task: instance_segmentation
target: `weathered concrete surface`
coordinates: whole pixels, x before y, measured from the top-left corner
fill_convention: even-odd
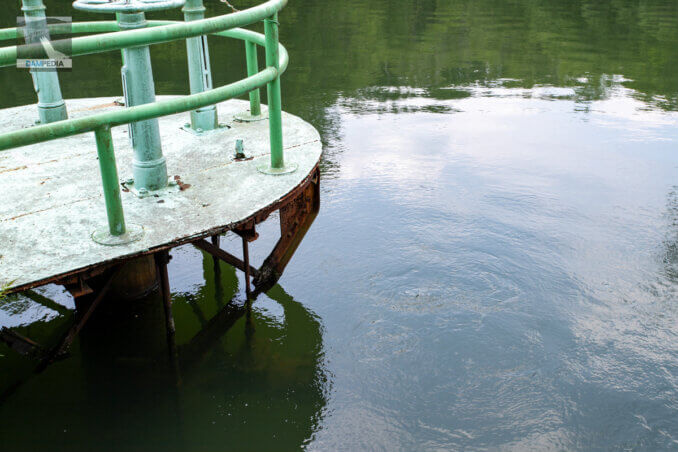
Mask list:
[[[93,133],[58,140],[8,151],[0,152],[0,286],[16,287],[171,243],[186,237],[198,236],[214,228],[239,222],[281,198],[304,180],[320,159],[322,148],[319,134],[311,125],[292,115],[283,113],[285,160],[299,165],[298,171],[290,174],[274,176],[259,173],[256,167],[269,159],[268,121],[241,123],[233,121],[233,116],[248,110],[249,102],[232,100],[218,105],[220,122],[232,127],[198,136],[180,129],[189,119],[188,112],[160,119],[161,138],[170,176],[179,175],[183,183],[192,185],[188,189],[167,194],[160,198],[151,197],[140,199],[128,192],[122,193],[126,222],[143,225],[145,233],[141,240],[127,245],[111,247],[97,244],[90,238],[93,231],[107,224]],[[132,152],[125,125],[112,129],[120,179],[124,181],[132,177]],[[0,110],[0,133],[31,126],[37,117],[35,105]],[[113,105],[114,98],[67,100],[67,107],[72,118],[121,107]],[[247,161],[234,161],[235,140],[244,139],[246,156],[255,158]]]

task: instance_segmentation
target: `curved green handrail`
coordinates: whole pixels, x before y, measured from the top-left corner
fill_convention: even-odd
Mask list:
[[[288,53],[283,46],[279,44],[279,69],[269,67],[254,75],[230,84],[200,93],[127,108],[116,111],[97,114],[75,119],[70,119],[4,133],[0,135],[0,151],[93,131],[98,128],[107,125],[113,127],[129,123],[188,111],[214,104],[245,94],[253,90],[264,86],[279,77],[287,68],[289,61]],[[265,38],[262,34],[242,29],[236,29],[216,33],[216,35],[249,41],[262,46],[265,46]]]
[[[76,119],[70,119],[5,133],[0,136],[0,151],[93,131],[102,125],[116,126],[128,123],[192,110],[237,97],[274,81],[286,70],[289,60],[286,49],[278,43],[279,63],[274,67],[268,67],[255,75],[231,84],[200,93],[166,101],[161,101],[125,109],[119,112],[104,113]],[[288,0],[271,0],[263,4],[241,12],[185,23],[173,21],[149,21],[150,28],[112,32],[70,39],[71,50],[68,55],[75,56],[112,51],[134,46],[156,44],[208,34],[241,39],[266,47],[265,35],[248,30],[232,28],[245,26],[269,18],[285,6]],[[115,21],[74,23],[73,28],[77,34],[119,28]],[[0,67],[16,64],[17,46],[0,48]],[[18,29],[0,30],[0,39],[17,38]],[[53,41],[54,48],[60,49],[59,41]]]
[[[270,0],[261,5],[242,11],[212,18],[187,22],[167,21],[149,21],[147,28],[121,31],[116,21],[72,23],[71,30],[72,34],[89,33],[99,33],[87,36],[51,42],[54,48],[70,56],[75,56],[100,53],[138,46],[144,46],[186,39],[209,34],[243,40],[247,43],[248,57],[248,77],[230,84],[198,93],[74,119],[67,119],[0,134],[0,151],[90,132],[95,133],[102,176],[103,191],[108,215],[110,236],[123,238],[126,233],[116,166],[110,131],[112,127],[198,109],[249,93],[267,85],[269,92],[269,122],[271,153],[271,174],[285,172],[282,149],[282,130],[280,96],[280,76],[287,69],[289,58],[287,51],[278,41],[278,29],[277,14],[286,4],[288,0]],[[251,69],[250,52],[255,44],[266,48],[266,68],[255,73]],[[0,67],[16,64],[18,50],[17,46],[0,48]],[[20,33],[17,28],[0,30],[0,40],[16,39]],[[264,20],[265,35],[240,28]],[[118,245],[126,240],[117,240]]]
[[[138,46],[164,43],[203,35],[216,33],[239,27],[244,27],[271,17],[279,11],[286,5],[288,0],[270,0],[264,4],[242,11],[225,15],[189,22],[172,24],[163,26],[100,34],[59,41],[51,42],[55,49],[61,51],[70,46],[71,50],[64,53],[71,56],[78,56],[103,52]],[[17,58],[17,46],[0,48],[0,67],[15,65]]]

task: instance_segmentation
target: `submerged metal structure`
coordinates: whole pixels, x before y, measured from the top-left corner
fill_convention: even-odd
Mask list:
[[[113,283],[121,267],[136,259],[153,257],[165,303],[169,329],[173,331],[167,266],[169,249],[189,243],[245,272],[247,298],[251,298],[250,277],[259,292],[267,290],[277,281],[319,210],[319,161],[322,148],[318,132],[306,122],[282,111],[280,79],[290,58],[278,38],[278,14],[288,0],[271,0],[250,9],[205,19],[203,0],[76,0],[73,8],[95,14],[115,15],[115,20],[71,23],[71,33],[88,35],[51,41],[48,35],[57,29],[46,22],[43,0],[22,0],[27,28],[0,29],[0,40],[18,39],[29,30],[33,39],[25,46],[0,47],[0,67],[15,66],[18,57],[41,58],[45,53],[70,57],[121,50],[123,62],[121,70],[123,103],[113,98],[66,100],[62,98],[57,71],[32,71],[38,102],[38,116],[31,105],[0,110],[0,183],[16,190],[3,192],[0,204],[0,287],[10,294],[54,282],[65,286],[76,299],[89,299],[81,320],[85,321]],[[190,95],[156,97],[149,46],[185,39],[187,47]],[[213,87],[206,35],[244,40],[248,77],[220,87]],[[248,243],[257,238],[256,225],[280,210],[281,238],[264,264],[257,270],[249,262]],[[238,258],[219,248],[219,235],[231,230],[243,238],[243,259]],[[147,21],[145,12],[182,7],[184,21]],[[265,48],[266,66],[260,70],[256,47]],[[241,28],[263,21],[264,34]],[[267,87],[268,106],[261,106],[259,90]],[[233,99],[248,94],[249,102]]]

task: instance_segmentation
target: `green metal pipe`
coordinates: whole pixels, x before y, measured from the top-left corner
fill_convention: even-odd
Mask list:
[[[97,33],[107,33],[121,31],[117,21],[90,21],[88,22],[74,22],[68,26],[72,34]],[[8,28],[4,29],[0,29],[0,41],[5,40],[13,40],[21,37],[20,29],[14,28]],[[171,20],[147,20],[148,27],[156,27],[177,24],[181,24],[181,21]],[[210,34],[217,35],[221,35],[225,33],[240,31],[245,32],[262,37],[262,46],[264,42],[263,35],[249,30],[238,28],[234,28],[224,32],[215,32]],[[63,30],[64,25],[60,24],[48,25],[50,32],[53,28],[57,31]],[[229,35],[222,35],[228,37],[237,37]],[[252,39],[243,37],[239,39]]]
[[[69,32],[73,34],[98,33],[109,33],[121,31],[117,21],[90,21],[86,22],[75,22],[68,25]],[[13,40],[21,37],[21,29],[15,28],[8,28],[4,29],[0,29],[0,41],[5,40]],[[181,24],[181,21],[171,20],[147,20],[148,27],[156,27],[177,24]],[[55,33],[62,34],[66,26],[62,24],[47,25],[50,32],[55,31]],[[228,31],[240,30],[255,34],[259,33],[239,28],[233,28]],[[214,32],[213,35],[217,35],[225,32]]]
[[[281,110],[281,95],[280,74],[267,85],[269,124],[271,159],[271,168],[276,169],[280,169],[284,168],[283,142]],[[276,12],[270,18],[265,19],[264,23],[266,42],[266,63],[268,67],[278,68],[279,58],[278,51],[279,47],[278,16]]]
[[[18,39],[24,37],[23,29],[19,28],[8,28],[4,29],[0,29],[0,41],[5,40]],[[73,32],[70,24],[57,23],[59,24],[47,24],[47,29],[50,35],[55,34],[69,34]]]
[[[67,119],[67,109],[61,92],[58,75],[56,69],[43,69],[41,70],[31,69],[30,72],[33,79],[35,89],[38,99],[38,110],[40,123],[44,124]],[[48,29],[46,20],[45,7],[42,0],[22,0],[22,9],[25,18],[27,30],[40,35],[45,36],[49,39]],[[42,47],[41,43],[35,41],[35,45]]]
[[[247,75],[252,76],[259,72],[257,52],[257,45],[250,41],[245,41],[247,69]],[[250,105],[250,114],[255,117],[261,115],[260,96],[259,88],[249,93]]]
[[[72,23],[71,30],[71,34],[100,33],[105,33],[121,31],[117,21],[94,21],[92,22],[80,22]],[[265,39],[263,35],[243,28],[234,28],[225,31],[210,33],[215,36],[233,38],[252,42],[263,47],[265,44]],[[18,28],[9,28],[7,29],[0,29],[0,41],[5,40],[17,39],[21,36]],[[148,27],[157,27],[181,23],[180,21],[158,20],[147,20]]]
[[[92,131],[106,125],[113,127],[136,121],[159,117],[192,110],[204,106],[217,103],[243,95],[256,88],[263,86],[278,77],[287,63],[287,56],[285,52],[284,59],[281,53],[281,71],[270,67],[260,71],[257,75],[203,93],[181,97],[104,113],[13,131],[0,135],[0,151],[42,142]]]
[[[279,44],[279,67],[277,71],[270,67],[260,71],[257,75],[202,93],[130,108],[118,111],[103,113],[75,119],[5,133],[0,135],[0,151],[93,131],[97,128],[107,125],[113,127],[135,121],[188,111],[204,106],[221,102],[242,95],[265,85],[285,71],[289,63],[289,57],[285,48]],[[230,30],[213,33],[218,36],[239,39],[249,41],[264,47],[266,43],[264,35],[249,30],[236,28]],[[168,23],[167,21],[149,21],[150,26],[162,26]],[[117,23],[109,22],[96,23],[108,27],[118,27]],[[78,32],[86,32],[80,28]]]
[[[206,91],[212,89],[212,79],[210,65],[209,51],[206,36],[200,36],[186,39],[189,74],[190,92],[194,94]],[[203,131],[216,129],[218,126],[218,117],[215,104],[191,112],[191,128],[195,131]],[[184,18],[186,22],[190,22],[204,19],[204,14],[205,8],[203,4],[203,0],[187,0],[182,10],[184,13]]]
[[[208,34],[212,34],[227,30],[252,24],[271,16],[284,7],[288,0],[271,0],[263,4],[240,12],[184,23],[178,23],[157,27],[80,37],[62,42],[56,41],[52,43],[55,49],[72,56],[84,55],[115,50],[142,45],[150,45],[178,40]],[[15,65],[17,54],[17,46],[0,48],[0,66]],[[68,43],[71,47],[71,52],[68,51]]]
[[[106,125],[95,130],[95,135],[104,196],[108,220],[109,230],[110,234],[114,236],[120,236],[125,234],[126,230],[116,163],[112,137],[110,127]]]

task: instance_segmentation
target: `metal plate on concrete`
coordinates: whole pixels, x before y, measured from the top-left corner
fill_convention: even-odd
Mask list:
[[[91,239],[92,233],[107,225],[93,132],[21,148],[0,152],[0,287],[17,287],[181,241],[191,237],[197,237],[217,228],[237,223],[280,199],[307,178],[320,159],[322,148],[319,134],[309,123],[283,112],[285,161],[298,166],[294,173],[279,175],[264,175],[256,169],[270,159],[268,121],[236,122],[234,116],[249,109],[249,102],[233,100],[218,104],[219,120],[231,126],[199,137],[181,129],[188,119],[188,112],[160,118],[161,139],[170,177],[179,176],[183,190],[140,198],[127,191],[121,193],[127,223],[144,226],[144,235],[140,240],[121,246],[104,246]],[[126,125],[112,130],[121,183],[132,178],[132,156]],[[0,133],[31,126],[38,115],[35,105],[0,110]],[[79,117],[123,107],[116,105],[113,98],[67,100],[70,117]],[[234,160],[235,142],[242,138],[247,160]]]

